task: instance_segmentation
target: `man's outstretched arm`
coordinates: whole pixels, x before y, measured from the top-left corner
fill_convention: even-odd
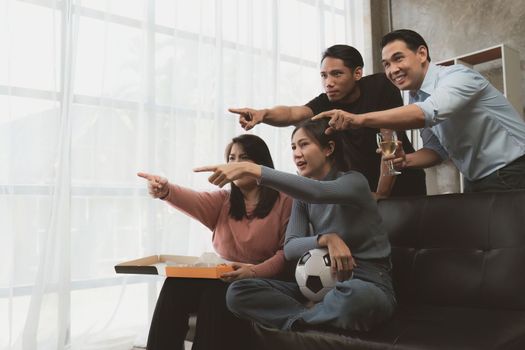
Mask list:
[[[425,126],[425,117],[422,109],[414,104],[390,109],[382,111],[371,112],[362,114],[354,114],[337,109],[329,111],[323,112],[313,117],[314,120],[325,118],[329,119],[329,126],[327,133],[337,130],[343,130],[353,128],[365,127],[376,128],[383,128],[397,130],[404,130],[421,128]]]
[[[294,125],[306,119],[313,117],[313,112],[309,107],[303,106],[278,106],[268,109],[262,109],[258,110],[250,108],[230,108],[229,111],[239,115],[239,123],[245,130],[249,130],[259,123],[263,123],[274,126],[280,127]]]

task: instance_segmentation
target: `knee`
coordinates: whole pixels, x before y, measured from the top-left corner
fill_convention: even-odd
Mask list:
[[[242,280],[234,281],[228,288],[226,295],[226,304],[229,310],[233,313],[237,315],[241,315],[245,305],[251,298],[249,296],[250,292],[253,288],[257,288],[255,280],[249,279],[244,279]]]
[[[355,281],[354,285],[350,288],[343,291],[345,297],[341,298],[340,308],[341,312],[339,320],[339,326],[346,329],[367,330],[389,318],[393,311],[393,307],[389,301],[388,296],[381,290],[377,287],[362,281]]]
[[[233,282],[228,288],[226,294],[226,304],[229,310],[234,313],[237,314],[238,309],[243,307],[240,307],[241,302],[240,301],[240,294],[241,296],[244,289],[244,280],[239,280]]]
[[[377,300],[377,293],[374,293],[375,286],[370,283],[365,282],[360,280],[354,280],[349,287],[345,285],[338,289],[344,296],[342,303],[342,307],[346,309],[352,308],[357,311],[360,311],[367,308],[367,305],[375,304]]]

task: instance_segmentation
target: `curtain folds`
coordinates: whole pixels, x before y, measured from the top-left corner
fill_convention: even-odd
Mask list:
[[[235,136],[244,132],[227,109],[232,106],[262,108],[277,105],[302,105],[321,92],[318,68],[321,50],[336,43],[347,43],[361,50],[367,29],[350,25],[361,16],[368,1],[331,0],[0,0],[0,213],[0,349],[124,349],[143,344],[162,277],[114,274],[113,266],[120,262],[154,254],[198,255],[212,249],[210,232],[202,225],[147,195],[146,184],[135,175],[139,170],[164,175],[173,182],[197,189],[213,189],[207,182],[207,174],[193,174],[193,167],[224,162],[224,146]],[[290,129],[259,125],[252,132],[266,139],[278,169],[294,171],[289,145]]]

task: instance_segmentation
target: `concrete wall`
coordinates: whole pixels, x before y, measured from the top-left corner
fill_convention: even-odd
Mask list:
[[[468,0],[464,1],[448,0],[391,0],[391,7],[388,0],[371,0],[373,49],[374,55],[374,72],[382,71],[380,63],[381,55],[379,44],[381,37],[392,29],[400,29],[405,28],[415,30],[423,36],[428,44],[432,61],[436,62],[451,58],[497,45],[503,43],[517,50],[520,54],[521,84],[522,115],[525,115],[525,0]],[[450,164],[445,164],[427,170],[427,186],[429,194],[459,192],[459,178],[454,166]],[[502,75],[500,63],[496,61],[491,64],[476,66],[497,88],[502,89]]]
[[[503,43],[515,49],[520,52],[521,84],[521,92],[523,104],[525,111],[525,0],[468,0],[464,1],[450,0],[391,0],[391,16],[389,16],[388,0],[371,0],[371,7],[375,21],[372,26],[373,39],[376,46],[374,61],[375,71],[380,71],[380,49],[378,45],[382,35],[389,31],[389,17],[393,29],[409,28],[416,31],[422,35],[428,43],[432,60],[436,62]],[[498,67],[488,65],[486,75],[498,85]]]

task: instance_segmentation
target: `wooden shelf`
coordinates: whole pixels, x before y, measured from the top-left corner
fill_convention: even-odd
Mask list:
[[[445,66],[450,66],[454,64],[456,64],[455,60],[448,60],[446,61],[442,61],[437,63],[438,65]]]
[[[459,57],[458,59],[471,65],[475,65],[491,61],[502,58],[502,46],[498,46],[492,48],[473,53],[465,56]]]
[[[476,70],[476,65],[501,59],[502,73],[502,83],[503,89],[502,93],[506,96],[509,101],[520,114],[523,114],[523,104],[521,100],[521,74],[519,53],[515,50],[503,44],[496,46],[473,52],[438,62],[436,64],[444,66],[449,66],[455,64],[462,64],[470,67]]]

